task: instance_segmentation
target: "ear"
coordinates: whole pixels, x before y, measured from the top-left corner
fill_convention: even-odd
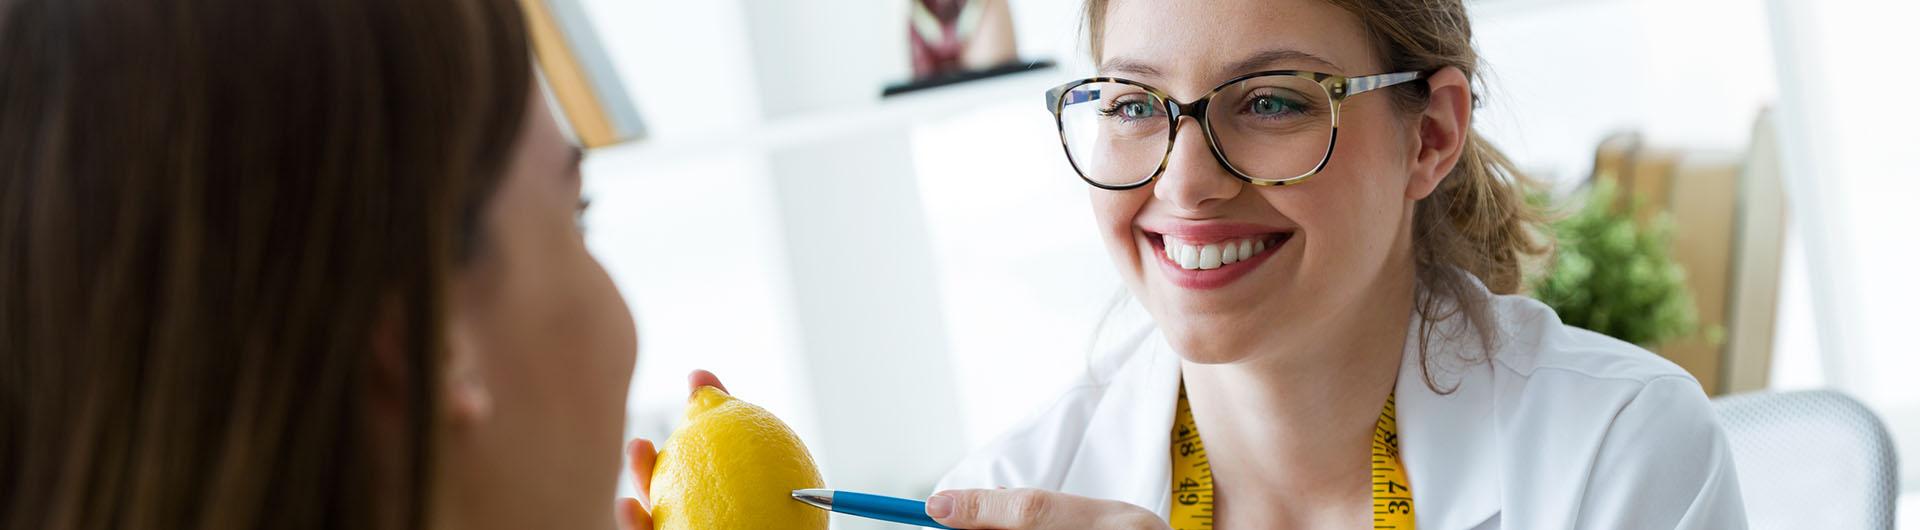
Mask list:
[[[454,308],[447,318],[446,355],[443,361],[442,394],[439,400],[442,404],[444,417],[451,426],[458,427],[477,425],[489,418],[492,411],[492,397],[485,373],[485,365],[476,326]]]
[[[389,299],[382,303],[370,339],[373,399],[382,416],[395,418],[404,417],[409,406],[412,368],[408,358],[408,335],[410,327],[397,300]],[[469,425],[483,420],[491,413],[491,396],[481,369],[471,325],[462,324],[460,317],[449,318],[446,356],[442,365],[441,395],[437,397],[442,406],[442,413],[453,425]]]
[[[1470,81],[1459,68],[1449,66],[1441,69],[1428,77],[1429,91],[1428,103],[1418,120],[1415,152],[1406,194],[1407,199],[1416,201],[1427,197],[1454,168],[1463,154],[1471,131],[1472,97]]]

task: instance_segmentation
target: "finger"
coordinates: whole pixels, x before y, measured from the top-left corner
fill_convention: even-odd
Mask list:
[[[700,388],[706,386],[711,386],[721,391],[730,393],[715,374],[706,370],[702,370],[696,369],[690,373],[688,378],[689,392],[695,392]]]
[[[657,458],[657,452],[651,441],[644,439],[636,439],[627,444],[627,455],[629,463],[629,470],[632,474],[640,505],[643,509],[650,510],[650,480],[653,468]]]
[[[653,526],[650,517],[637,498],[628,498],[616,499],[616,514],[622,530],[652,530]]]
[[[943,491],[928,499],[927,515],[946,526],[954,528],[985,528],[1015,530],[1036,530],[1056,527],[1052,522],[1070,500],[1063,495],[1032,489],[1001,489],[993,490],[976,489]]]

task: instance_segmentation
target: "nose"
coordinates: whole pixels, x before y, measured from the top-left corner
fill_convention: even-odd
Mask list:
[[[1195,129],[1176,132],[1174,144],[1169,156],[1166,169],[1154,185],[1154,197],[1190,212],[1204,211],[1234,197],[1242,190],[1244,183],[1227,172],[1215,157],[1204,131],[1197,120],[1190,116],[1181,116],[1175,125],[1176,129],[1192,123]]]

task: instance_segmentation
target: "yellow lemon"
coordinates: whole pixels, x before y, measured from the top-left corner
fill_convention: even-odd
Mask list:
[[[711,387],[702,387],[689,400],[683,424],[669,437],[655,464],[649,488],[655,530],[825,530],[828,526],[827,512],[791,499],[791,490],[824,487],[820,473],[804,444],[787,425],[765,410]]]

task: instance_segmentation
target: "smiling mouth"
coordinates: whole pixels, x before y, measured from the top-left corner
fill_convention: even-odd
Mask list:
[[[1207,242],[1183,240],[1177,237],[1148,232],[1147,237],[1166,260],[1181,269],[1190,271],[1211,270],[1253,259],[1276,250],[1292,237],[1292,232],[1280,232]]]

